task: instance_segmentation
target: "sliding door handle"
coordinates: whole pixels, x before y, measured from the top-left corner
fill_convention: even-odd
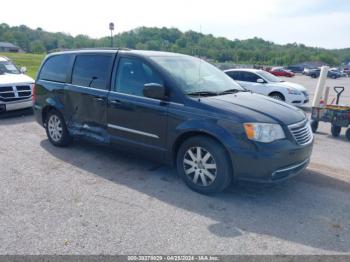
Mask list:
[[[105,100],[104,98],[100,97],[94,97],[95,102],[96,101],[100,101],[101,102]]]
[[[116,99],[115,100],[111,100],[110,103],[116,105],[122,104],[122,102],[120,100]]]

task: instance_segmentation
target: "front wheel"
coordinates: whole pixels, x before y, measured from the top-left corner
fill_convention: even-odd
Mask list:
[[[340,134],[341,130],[341,126],[339,126],[332,124],[331,131],[332,136],[334,137],[338,137]]]
[[[180,147],[177,154],[177,168],[178,172],[186,184],[193,190],[203,194],[217,193],[224,190],[230,183],[233,176],[230,161],[226,151],[223,146],[213,139],[205,136],[196,136],[186,140]]]
[[[62,147],[66,146],[71,142],[71,138],[67,129],[66,124],[62,115],[59,111],[55,110],[51,110],[48,114],[46,121],[46,127],[45,125],[47,135],[51,143],[56,146]]]
[[[274,92],[269,95],[269,96],[274,99],[281,101],[285,101],[285,100],[284,96],[280,93],[276,92]]]

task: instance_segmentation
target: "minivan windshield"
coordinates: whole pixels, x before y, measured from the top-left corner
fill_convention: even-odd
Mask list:
[[[12,63],[9,61],[0,61],[0,74],[20,74],[20,72],[16,66]]]
[[[245,91],[245,89],[240,86],[223,72],[214,66],[198,58],[187,56],[182,56],[156,56],[150,57],[153,61],[159,65],[172,75],[184,92],[189,95],[216,95],[234,92]]]
[[[269,82],[277,83],[278,82],[282,82],[284,81],[279,78],[268,72],[262,70],[260,71],[259,72],[260,76],[262,77]]]

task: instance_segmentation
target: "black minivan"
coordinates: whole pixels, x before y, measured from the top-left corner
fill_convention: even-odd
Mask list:
[[[179,174],[190,188],[201,193],[213,193],[225,189],[233,179],[266,182],[280,181],[298,173],[308,165],[313,145],[313,137],[307,117],[301,110],[280,101],[246,91],[219,69],[200,59],[186,55],[164,52],[127,50],[106,50],[100,49],[59,52],[48,55],[43,62],[36,79],[34,96],[34,110],[37,121],[46,129],[47,135],[52,144],[56,146],[67,146],[74,137],[84,137],[102,143],[115,145],[119,149],[136,152],[163,162],[176,165]]]

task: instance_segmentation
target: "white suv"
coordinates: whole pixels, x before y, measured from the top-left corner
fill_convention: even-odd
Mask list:
[[[8,58],[0,56],[0,113],[5,111],[9,111],[27,108],[32,107],[33,103],[32,101],[32,97],[34,85],[34,80],[28,76],[23,73],[27,70],[24,68],[18,69]]]
[[[309,95],[306,88],[298,84],[284,81],[277,77],[267,72],[262,70],[252,69],[231,69],[225,71],[225,73],[240,84],[244,88],[253,92],[268,96],[285,102],[296,106],[300,106],[308,103],[309,99]]]

